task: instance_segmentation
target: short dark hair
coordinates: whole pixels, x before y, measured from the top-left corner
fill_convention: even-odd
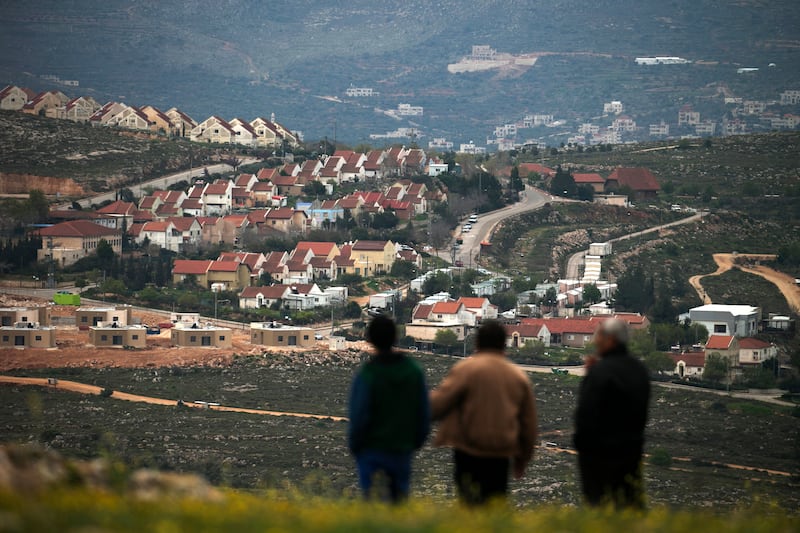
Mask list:
[[[483,323],[478,330],[476,340],[476,347],[479,351],[483,350],[504,351],[506,342],[506,331],[498,321],[490,320]]]
[[[388,351],[395,344],[397,333],[394,321],[388,317],[384,316],[376,316],[369,324],[366,331],[366,340],[374,346],[380,351]]]

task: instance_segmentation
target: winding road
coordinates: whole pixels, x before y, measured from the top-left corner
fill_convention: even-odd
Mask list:
[[[492,233],[499,222],[507,218],[543,207],[546,203],[564,201],[560,197],[555,197],[537,188],[526,186],[522,199],[518,202],[494,211],[480,214],[477,222],[473,223],[471,231],[463,234],[460,227],[456,229],[455,235],[463,239],[463,244],[457,249],[455,257],[456,262],[461,261],[465,266],[474,265],[480,253],[480,242],[490,241]],[[450,247],[439,252],[439,257],[448,261],[452,258]]]
[[[223,163],[200,167],[163,176],[137,184],[128,186],[135,196],[140,197],[144,196],[146,193],[145,189],[150,188],[156,189],[164,188],[184,180],[189,181],[193,178],[202,177],[207,169],[209,174],[228,172],[234,169],[230,165]],[[94,204],[98,204],[108,201],[114,201],[116,198],[117,191],[113,191],[81,199],[77,201],[83,208],[87,208]],[[254,163],[259,160],[255,158],[244,158],[240,165],[246,165]],[[67,209],[71,208],[71,203],[67,203],[52,207],[56,209]]]
[[[661,231],[672,227],[689,224],[699,221],[709,213],[701,212],[691,216],[666,224],[662,224],[643,230],[635,232],[611,239],[605,242],[613,243]],[[580,267],[589,250],[583,250],[572,255],[568,260],[566,271],[566,279],[580,279]]]

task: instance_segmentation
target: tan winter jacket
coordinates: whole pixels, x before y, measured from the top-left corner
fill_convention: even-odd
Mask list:
[[[522,466],[531,460],[537,437],[537,418],[534,395],[527,375],[500,353],[485,352],[477,354],[456,364],[437,388],[431,392],[431,411],[433,420],[441,420],[434,443],[438,447],[451,447],[472,455],[483,457],[509,457]]]

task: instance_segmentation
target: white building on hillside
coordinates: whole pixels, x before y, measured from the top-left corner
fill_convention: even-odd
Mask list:
[[[690,309],[689,315],[692,323],[703,325],[710,335],[725,335],[741,337],[752,337],[758,333],[759,322],[761,321],[761,308],[748,305],[735,305],[710,304]]]

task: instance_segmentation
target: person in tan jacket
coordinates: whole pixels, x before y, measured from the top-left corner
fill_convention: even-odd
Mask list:
[[[515,478],[520,479],[532,458],[537,436],[537,418],[534,395],[527,375],[505,357],[506,332],[496,321],[487,321],[478,329],[476,343],[476,354],[456,364],[430,396],[432,419],[441,421],[433,444],[438,447],[452,447],[454,451],[455,480],[460,499],[468,505],[481,505],[498,498],[504,498],[508,490],[509,471],[512,467]]]

